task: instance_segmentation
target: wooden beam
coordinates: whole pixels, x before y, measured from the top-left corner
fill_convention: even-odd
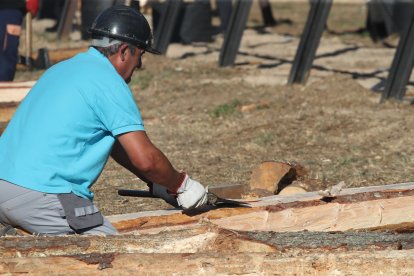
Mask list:
[[[32,87],[34,85],[35,81],[28,81],[20,82],[17,81],[13,82],[0,82],[0,103],[17,103],[22,101]],[[1,105],[0,108],[2,107]]]
[[[394,250],[375,252],[368,251],[362,252],[344,252],[330,253],[324,252],[295,254],[267,253],[226,253],[220,254],[216,252],[200,253],[180,253],[153,254],[137,253],[133,254],[117,253],[102,255],[97,254],[81,256],[65,256],[29,258],[0,258],[0,272],[5,274],[51,275],[129,275],[133,274],[160,275],[272,275],[276,273],[282,275],[414,275],[414,250],[402,251]]]
[[[369,275],[403,273],[414,272],[414,268],[408,264],[414,260],[414,233],[366,233],[350,232],[346,233],[302,232],[291,233],[227,231],[209,226],[203,226],[185,230],[164,232],[152,235],[117,235],[105,237],[99,236],[62,236],[48,237],[42,236],[6,237],[0,238],[0,274],[28,273],[32,275],[66,274],[94,275],[104,268],[107,273],[119,275],[128,274],[130,271],[163,274],[181,273],[196,274],[202,273],[211,274],[251,273],[268,274],[273,271],[284,274],[302,274],[325,272],[329,274],[333,271],[351,274],[363,272]],[[356,265],[359,261],[363,266]]]
[[[166,231],[155,234],[143,235],[128,234],[107,236],[81,236],[77,235],[61,236],[34,236],[30,235],[20,236],[9,236],[0,238],[0,253],[3,258],[61,256],[71,256],[98,253],[102,254],[119,253],[189,253],[212,252],[258,252],[265,253],[294,251],[299,250],[316,251],[356,251],[373,250],[377,251],[386,250],[409,250],[414,249],[414,233],[376,232],[311,232],[307,231],[295,232],[251,231],[232,231],[206,225],[199,225],[195,227],[173,231]]]
[[[210,207],[197,213],[185,213],[179,210],[170,210],[146,212],[113,216],[108,219],[122,232],[135,231],[145,233],[151,233],[173,229],[182,229],[206,221],[225,229],[245,231],[341,231],[371,229],[390,229],[394,230],[405,229],[414,229],[414,183],[404,183],[391,185],[346,189],[342,190],[338,196],[326,200],[316,192],[310,192],[292,196],[270,196],[251,203],[252,208],[230,208],[214,209]]]

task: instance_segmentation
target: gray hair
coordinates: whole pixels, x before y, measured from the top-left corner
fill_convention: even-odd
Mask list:
[[[114,39],[106,37],[100,37],[98,38],[94,38],[91,43],[91,46],[98,50],[100,52],[105,56],[108,57],[118,52],[120,45],[126,42],[124,42]],[[135,54],[136,48],[135,46],[129,43],[126,43],[132,54]]]

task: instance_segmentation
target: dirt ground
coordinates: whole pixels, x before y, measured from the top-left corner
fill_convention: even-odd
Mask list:
[[[396,49],[372,42],[367,32],[355,32],[365,26],[366,8],[363,1],[350,4],[334,3],[307,85],[286,85],[288,76],[309,8],[306,1],[293,3],[273,1],[273,13],[280,23],[274,27],[263,28],[256,2],[253,6],[249,20],[234,67],[219,68],[217,64],[223,38],[219,34],[212,43],[196,43],[192,45],[171,44],[166,56],[145,56],[143,69],[136,73],[130,85],[142,114],[148,134],[153,141],[168,157],[177,169],[188,172],[191,177],[209,186],[231,183],[248,185],[252,169],[264,161],[271,160],[296,162],[305,167],[308,172],[303,181],[309,191],[318,190],[342,181],[349,187],[354,187],[409,182],[413,179],[414,152],[413,107],[408,101],[398,103],[391,101],[380,103],[380,93],[374,92],[373,87],[381,88]],[[98,181],[93,187],[96,202],[105,215],[169,208],[162,200],[122,197],[117,194],[117,189],[144,189],[146,185],[110,159]],[[54,24],[43,20],[34,20],[34,48],[46,47],[53,49],[83,46],[88,44],[80,39],[75,30],[70,39],[57,42],[55,34],[43,33],[44,27]],[[21,70],[17,73],[16,80],[36,79],[42,72]],[[409,96],[412,88],[408,87]]]

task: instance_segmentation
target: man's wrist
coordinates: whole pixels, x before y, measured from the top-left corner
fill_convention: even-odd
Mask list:
[[[182,187],[184,183],[184,182],[188,176],[185,172],[181,172],[179,173],[180,175],[180,180],[178,185],[174,191],[169,191],[173,194],[176,195],[180,192],[180,188],[182,188]]]

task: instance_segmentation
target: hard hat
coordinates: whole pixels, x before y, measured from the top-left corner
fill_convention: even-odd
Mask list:
[[[132,44],[149,52],[155,54],[160,54],[160,52],[151,47],[152,41],[152,33],[148,22],[144,16],[138,11],[128,6],[117,5],[109,8],[103,11],[97,16],[88,32],[91,34],[92,38],[106,37]]]

